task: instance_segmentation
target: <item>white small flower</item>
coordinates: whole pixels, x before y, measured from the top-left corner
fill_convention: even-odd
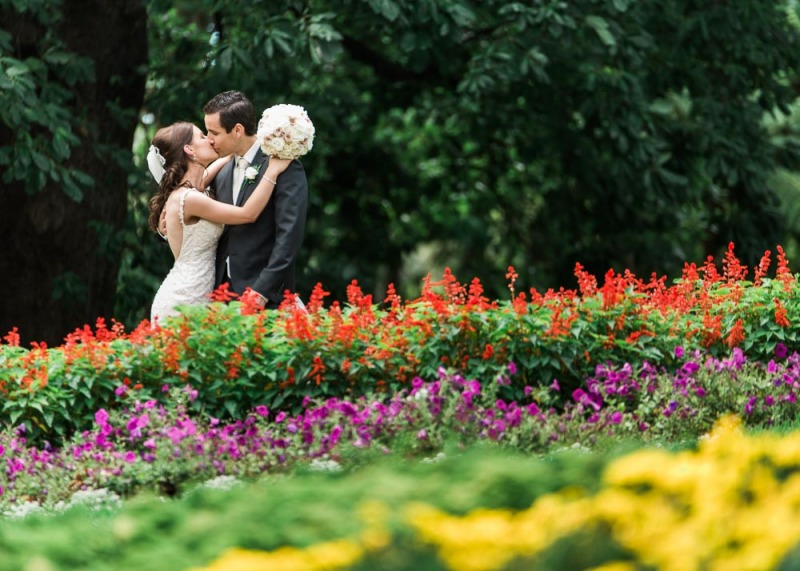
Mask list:
[[[255,167],[251,166],[245,170],[245,171],[244,175],[245,179],[249,182],[254,180],[257,175],[259,171]]]
[[[240,483],[238,479],[232,476],[227,475],[224,475],[208,480],[202,484],[203,487],[215,489],[229,490]]]
[[[313,459],[308,468],[312,471],[321,472],[338,472],[342,469],[340,464],[334,460],[327,460]]]

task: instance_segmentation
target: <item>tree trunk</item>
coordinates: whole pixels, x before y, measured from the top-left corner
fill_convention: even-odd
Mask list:
[[[64,166],[79,169],[94,178],[94,187],[86,191],[80,203],[73,201],[54,183],[39,193],[27,194],[22,183],[8,184],[3,190],[3,206],[0,210],[0,227],[3,237],[0,247],[0,272],[10,286],[0,298],[0,337],[16,325],[24,343],[43,341],[52,346],[61,342],[66,334],[87,323],[93,325],[98,317],[111,317],[119,263],[119,232],[123,226],[126,210],[132,141],[145,86],[144,70],[147,63],[147,16],[143,0],[108,2],[101,0],[65,0],[63,4],[64,17],[56,32],[72,53],[91,58],[94,62],[95,82],[76,85],[69,112],[78,119],[76,133],[82,139]],[[4,22],[4,27],[12,32],[17,57],[37,57],[31,53],[44,28],[33,33],[24,16],[11,15],[20,22]],[[12,133],[0,132],[2,141],[15,140]]]

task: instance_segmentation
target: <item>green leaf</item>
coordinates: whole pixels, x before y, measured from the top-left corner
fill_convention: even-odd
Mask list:
[[[603,18],[598,16],[587,16],[585,19],[586,24],[590,26],[597,34],[604,44],[610,47],[616,47],[616,41],[613,35],[610,31],[607,21]]]
[[[21,62],[19,62],[5,69],[5,75],[12,79],[25,74],[30,73],[30,68]]]

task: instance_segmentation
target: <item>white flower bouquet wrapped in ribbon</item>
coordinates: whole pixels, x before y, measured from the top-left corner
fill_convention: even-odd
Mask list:
[[[307,153],[312,149],[315,129],[305,109],[300,106],[288,104],[280,104],[268,108],[264,111],[258,125],[257,138],[264,153],[270,156],[275,156],[281,159],[295,159]]]

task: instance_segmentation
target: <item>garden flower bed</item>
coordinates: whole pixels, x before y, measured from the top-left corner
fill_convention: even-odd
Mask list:
[[[346,305],[322,304],[326,294],[319,286],[303,312],[290,300],[277,312],[258,312],[244,300],[193,308],[158,329],[145,322],[128,334],[118,323],[81,327],[57,347],[20,347],[14,330],[0,347],[0,514],[0,569],[257,569],[261,568],[428,569],[647,568],[712,568],[740,556],[753,570],[791,564],[800,534],[789,523],[770,539],[745,524],[779,503],[781,519],[796,516],[794,444],[800,376],[798,284],[780,247],[775,275],[768,278],[770,254],[766,253],[750,280],[730,247],[720,272],[710,260],[700,268],[688,265],[675,283],[608,272],[602,285],[576,266],[577,290],[516,292],[516,273],[509,268],[509,300],[488,301],[477,280],[464,287],[448,272],[438,284],[426,281],[420,298],[404,302],[391,289],[379,305],[352,283]],[[290,490],[296,480],[298,489],[319,486],[341,496],[328,505],[318,493],[294,497],[304,521],[282,520],[272,489]],[[710,466],[730,475],[707,501],[682,473],[699,485]],[[255,527],[233,525],[231,532],[212,538],[212,529],[239,518],[264,523]],[[79,546],[72,533],[99,528],[94,542]],[[653,541],[687,545],[682,556],[652,546]],[[204,485],[239,483],[221,499]],[[721,530],[713,515],[725,502],[728,526]],[[548,520],[538,535],[511,533]],[[676,478],[660,479],[646,467],[656,465]],[[648,509],[670,523],[658,531]],[[99,560],[111,552],[122,554],[111,565]],[[643,524],[635,529],[625,526],[630,517]],[[396,496],[382,480],[401,486]],[[743,427],[769,433],[748,436]],[[327,514],[317,521],[314,508]]]

